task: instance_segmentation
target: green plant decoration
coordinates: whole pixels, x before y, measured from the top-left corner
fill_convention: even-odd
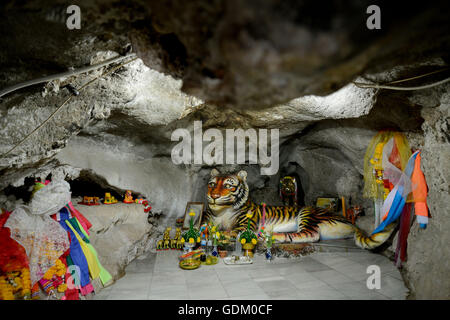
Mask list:
[[[200,242],[200,234],[198,230],[194,228],[193,223],[193,217],[195,216],[195,212],[192,212],[192,210],[189,214],[191,217],[190,222],[190,226],[189,230],[182,235],[182,241],[183,243],[186,242],[193,244],[197,242]]]
[[[239,240],[243,245],[247,243],[251,243],[254,245],[256,245],[258,240],[256,234],[252,231],[250,229],[250,219],[251,219],[253,215],[251,213],[247,213],[246,216],[248,220],[248,223],[246,231],[245,231],[240,235]]]

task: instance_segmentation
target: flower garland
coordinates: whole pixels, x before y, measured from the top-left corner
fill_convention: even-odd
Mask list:
[[[57,292],[63,293],[67,290],[67,286],[64,282],[63,278],[66,272],[66,265],[59,259],[57,259],[54,265],[46,271],[43,277],[39,282],[42,287],[48,295],[52,295],[56,287]]]
[[[28,268],[23,268],[17,271],[8,272],[4,275],[0,277],[0,299],[2,300],[31,299],[31,287],[30,272]]]

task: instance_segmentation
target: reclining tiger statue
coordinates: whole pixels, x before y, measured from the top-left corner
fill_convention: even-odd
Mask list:
[[[361,230],[344,217],[332,213],[325,209],[314,207],[277,206],[266,206],[264,218],[262,211],[262,206],[251,201],[247,181],[247,172],[243,170],[235,174],[220,174],[218,170],[213,169],[208,183],[207,199],[208,203],[206,213],[202,221],[211,221],[219,230],[232,231],[235,235],[247,228],[248,220],[246,214],[251,212],[250,227],[255,233],[260,226],[260,222],[264,221],[265,230],[273,232],[275,242],[284,243],[293,243],[316,242],[320,240],[339,239],[354,237],[356,243],[360,248],[372,250],[384,243],[390,236],[396,227],[396,223],[390,224],[381,232],[368,236]]]

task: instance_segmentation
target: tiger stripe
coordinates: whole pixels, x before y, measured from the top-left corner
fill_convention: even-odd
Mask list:
[[[331,237],[342,236],[353,236],[357,245],[365,249],[374,249],[386,241],[395,228],[395,224],[390,225],[382,232],[367,237],[362,230],[352,224],[345,218],[334,214],[323,208],[311,207],[279,206],[265,206],[265,225],[278,226],[288,225],[297,227],[295,232],[286,232],[275,234],[275,238],[281,241],[298,242],[304,242],[317,241],[323,237],[327,238],[326,231]],[[208,203],[207,210],[203,220],[219,221],[223,224],[223,220],[218,219],[223,210],[227,209],[232,212],[227,216],[231,223],[229,229],[239,233],[247,228],[248,220],[246,214],[250,212],[252,216],[250,220],[250,228],[256,232],[259,228],[263,219],[262,206],[250,201],[249,190],[246,180],[247,174],[244,170],[236,174],[220,175],[218,171],[213,168],[209,182],[207,195]],[[350,229],[351,233],[347,234]]]

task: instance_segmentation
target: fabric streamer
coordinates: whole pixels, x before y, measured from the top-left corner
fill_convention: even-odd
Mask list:
[[[108,271],[102,266],[98,258],[98,255],[94,247],[90,244],[89,237],[85,230],[82,227],[78,219],[74,219],[78,224],[78,226],[81,231],[84,235],[87,240],[88,240],[87,245],[89,249],[90,249],[99,268],[100,269],[99,276],[102,283],[104,285],[109,282],[112,278],[112,277]]]
[[[412,207],[410,203],[406,203],[400,218],[400,225],[397,243],[394,261],[395,260],[397,267],[400,267],[402,262],[406,261],[407,255],[407,240],[411,224],[411,215]]]
[[[420,228],[425,229],[428,223],[429,216],[429,212],[426,200],[427,199],[428,189],[426,182],[425,177],[421,169],[421,158],[420,151],[418,151],[411,179],[413,183],[418,187],[413,190],[413,199],[415,203],[414,208],[415,208],[415,212]]]
[[[80,243],[70,227],[68,225],[65,221],[69,219],[69,214],[67,208],[61,208],[60,213],[61,218],[60,225],[70,234],[70,253],[67,259],[68,266],[72,261],[72,265],[78,266],[80,270],[80,275],[79,275],[81,286],[80,290],[83,296],[93,291],[93,287],[90,282],[89,273],[89,269],[87,261],[82,249]]]
[[[94,255],[88,246],[86,242],[88,240],[81,237],[77,231],[74,226],[74,222],[77,223],[72,219],[76,219],[74,218],[70,219],[65,220],[65,222],[72,231],[79,243],[87,262],[90,275],[92,279],[94,279],[98,277],[100,272],[100,269],[97,263]]]
[[[66,207],[72,215],[72,216],[76,217],[78,221],[79,221],[83,228],[89,236],[89,230],[92,226],[92,225],[79,211],[75,209],[71,201],[70,200],[66,206]]]
[[[398,219],[401,214],[407,198],[412,188],[410,177],[413,170],[416,157],[418,152],[414,153],[410,158],[408,162],[404,173],[396,167],[390,163],[387,157],[387,153],[383,151],[383,167],[385,168],[384,173],[385,178],[389,179],[395,186],[389,194],[384,202],[382,210],[383,220],[379,226],[374,230],[372,234],[380,232],[388,225]],[[386,149],[392,148],[393,143],[391,139],[385,146]]]
[[[400,178],[393,168],[385,170],[385,172],[394,183],[396,182],[394,189],[390,192],[384,203],[383,208],[384,215],[383,220],[379,227],[374,230],[373,234],[381,231],[389,224],[397,219],[401,214],[406,202],[408,195],[412,192],[416,216],[421,228],[425,228],[428,222],[428,208],[426,204],[427,188],[425,178],[420,168],[420,152],[418,149],[410,158],[404,173],[401,173]]]

